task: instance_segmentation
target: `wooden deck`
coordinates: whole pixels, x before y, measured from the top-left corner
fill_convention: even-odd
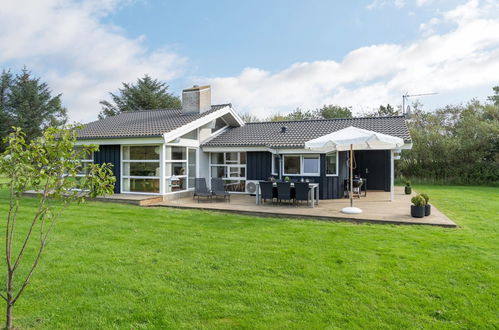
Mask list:
[[[156,196],[140,194],[114,194],[107,196],[100,196],[96,198],[88,198],[88,200],[95,201],[116,203],[129,204],[141,206],[145,206],[163,201],[162,196]],[[26,196],[36,196],[37,192],[35,191],[27,191],[23,193]]]
[[[307,219],[312,219],[330,221],[343,221],[415,225],[428,225],[455,228],[456,224],[432,205],[432,212],[430,216],[419,219],[410,216],[411,195],[405,195],[402,187],[396,187],[395,200],[390,202],[388,192],[369,191],[367,197],[355,198],[353,205],[362,209],[364,213],[352,215],[341,213],[341,209],[349,205],[349,199],[321,200],[319,204],[313,208],[308,207],[304,204],[299,206],[289,205],[274,205],[270,202],[257,206],[255,196],[243,195],[232,195],[230,203],[222,199],[210,201],[203,200],[199,203],[191,197],[149,204],[153,207],[173,207],[178,208],[211,210],[268,217],[273,217]]]

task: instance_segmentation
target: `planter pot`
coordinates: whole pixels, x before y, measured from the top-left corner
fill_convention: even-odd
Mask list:
[[[429,216],[431,213],[431,206],[432,205],[428,204],[426,205],[425,206],[425,216]]]
[[[405,186],[405,194],[410,195],[412,192],[412,187],[410,186]]]
[[[423,218],[425,214],[425,206],[419,206],[411,205],[411,216],[417,218]]]

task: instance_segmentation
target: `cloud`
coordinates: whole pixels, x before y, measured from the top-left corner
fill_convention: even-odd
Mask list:
[[[341,62],[331,61],[299,62],[294,64],[282,71],[273,73],[256,68],[246,68],[238,76],[207,78],[203,81],[212,85],[213,97],[216,102],[231,101],[236,109],[263,117],[275,112],[286,113],[298,107],[309,109],[331,103],[353,107],[357,112],[386,103],[397,104],[401,103],[401,95],[406,92],[437,92],[444,94],[483,86],[488,88],[498,82],[499,62],[499,4],[490,1],[480,4],[476,1],[470,1],[428,21],[421,29],[423,34],[420,39],[407,44],[379,44],[357,49],[347,54]],[[452,28],[446,32],[438,35],[434,29],[441,23]]]
[[[365,7],[370,10],[375,9],[382,8],[388,5],[392,5],[399,9],[405,7],[407,1],[403,0],[374,0]],[[421,0],[418,0],[418,1],[422,1]],[[425,1],[426,0],[422,0],[423,1]]]
[[[107,98],[107,92],[116,90],[124,82],[133,81],[146,73],[163,80],[169,80],[178,77],[186,59],[166,48],[152,51],[143,46],[144,36],[134,39],[127,38],[119,27],[103,23],[101,19],[130,3],[130,0],[90,0],[84,1],[62,0],[19,0],[3,2],[0,8],[0,20],[2,24],[0,31],[0,64],[16,69],[25,64],[49,83],[54,93],[63,93],[63,104],[68,107],[70,119],[80,121],[95,120],[100,109],[98,101]]]

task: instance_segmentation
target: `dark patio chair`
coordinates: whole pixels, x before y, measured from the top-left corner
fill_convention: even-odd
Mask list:
[[[211,186],[213,194],[216,197],[223,196],[225,201],[226,197],[230,203],[230,194],[225,189],[223,181],[221,178],[212,178],[211,181]]]
[[[195,178],[195,189],[193,197],[193,200],[197,195],[198,199],[198,203],[199,203],[200,197],[205,197],[208,199],[212,200],[212,196],[213,196],[211,192],[207,187],[206,180],[205,178]]]
[[[294,201],[306,201],[308,207],[310,199],[309,183],[307,182],[299,182],[294,184],[295,190],[295,194]]]
[[[259,183],[260,189],[260,197],[261,201],[265,202],[269,198],[273,204],[275,198],[277,197],[274,191],[273,183],[271,182],[267,182],[263,181]]]
[[[291,202],[292,200],[291,187],[289,182],[278,182],[277,185],[277,198],[279,203],[283,200],[285,200]]]

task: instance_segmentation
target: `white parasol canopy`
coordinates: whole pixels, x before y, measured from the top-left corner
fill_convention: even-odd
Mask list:
[[[354,155],[353,150],[385,150],[401,148],[404,144],[403,139],[389,135],[384,134],[355,127],[350,126],[333,133],[325,135],[315,139],[305,142],[305,148],[321,152],[341,151],[350,150],[349,165],[350,169],[349,173],[350,183],[350,207],[346,207],[342,209],[342,213],[357,214],[363,211],[353,205],[353,198],[352,194],[353,188],[353,159]],[[393,165],[392,163],[391,194],[390,200],[393,200]]]
[[[308,149],[325,152],[334,151],[343,151],[352,149],[355,150],[379,150],[396,149],[401,148],[404,144],[403,139],[393,136],[363,129],[351,126],[332,133],[325,135],[315,139],[305,142],[305,148]]]

